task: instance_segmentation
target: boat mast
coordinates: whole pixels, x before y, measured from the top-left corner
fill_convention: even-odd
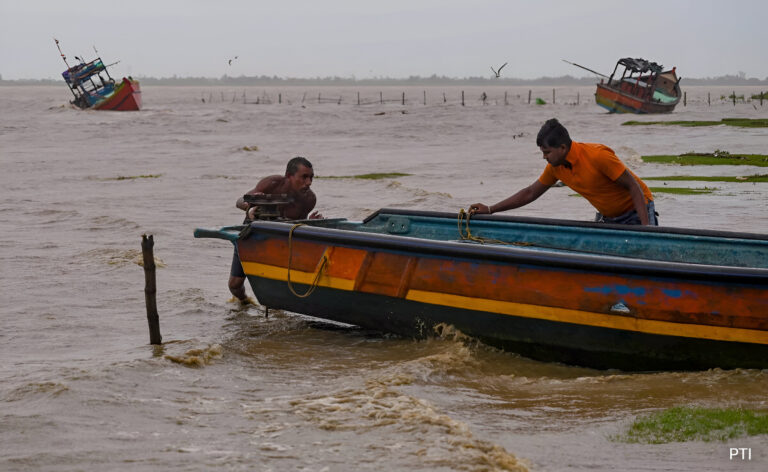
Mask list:
[[[71,78],[71,68],[68,63],[66,57],[61,50],[59,43],[59,42],[55,37],[54,40],[62,58],[66,65]],[[65,81],[73,94],[76,100],[79,98],[77,94],[70,84],[69,82]]]

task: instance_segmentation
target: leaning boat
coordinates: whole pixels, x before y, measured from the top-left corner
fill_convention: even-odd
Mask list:
[[[643,59],[622,58],[617,63],[612,74],[607,79],[606,83],[603,79],[597,86],[597,90],[595,95],[597,104],[612,113],[634,113],[638,114],[655,113],[667,113],[672,112],[681,99],[682,94],[679,85],[680,80],[676,74],[676,67],[664,72],[663,66]],[[621,76],[616,75],[621,67]]]
[[[421,211],[382,209],[360,222],[339,219],[294,221],[253,221],[247,225],[195,230],[195,237],[226,239],[237,246],[243,269],[259,302],[265,306],[417,338],[429,336],[442,326],[450,326],[485,343],[535,359],[606,369],[640,370],[768,367],[768,235],[674,228],[628,226],[524,217],[478,215],[469,220],[455,214]]]
[[[62,57],[68,69],[61,74],[75,98],[70,102],[79,108],[86,109],[124,111],[139,111],[142,105],[140,83],[131,77],[125,78],[118,84],[110,75],[107,67],[99,57],[87,63],[78,57],[79,63],[70,67],[65,56],[59,48]],[[58,47],[60,42],[55,40]]]

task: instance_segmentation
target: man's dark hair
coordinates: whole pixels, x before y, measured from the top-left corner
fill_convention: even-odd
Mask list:
[[[564,144],[570,146],[572,141],[566,128],[556,119],[552,117],[552,119],[547,120],[538,133],[536,141],[537,146],[554,147],[558,147]]]
[[[286,169],[286,175],[293,175],[297,172],[300,165],[303,165],[311,169],[312,165],[305,157],[298,156],[291,159],[288,163]]]

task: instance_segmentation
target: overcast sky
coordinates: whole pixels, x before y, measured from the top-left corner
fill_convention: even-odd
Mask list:
[[[72,65],[75,54],[91,60],[95,45],[106,64],[120,60],[112,69],[115,75],[166,77],[176,76],[241,76],[395,78],[436,75],[452,77],[491,76],[490,68],[509,62],[502,72],[503,77],[526,78],[569,75],[580,77],[592,75],[560,60],[566,59],[609,74],[619,57],[642,57],[670,67],[676,66],[680,77],[702,78],[744,72],[747,77],[768,78],[768,0],[648,0],[640,2],[591,0],[379,0],[153,0],[104,1],[0,0],[0,73],[4,79],[59,78],[65,67],[52,40],[56,36]]]

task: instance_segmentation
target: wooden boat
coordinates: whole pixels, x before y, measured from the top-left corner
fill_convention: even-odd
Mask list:
[[[223,238],[237,245],[243,269],[259,302],[266,306],[417,338],[433,335],[436,328],[449,325],[488,344],[535,359],[600,368],[632,370],[731,368],[768,368],[768,235],[672,228],[628,226],[535,218],[480,215],[467,220],[455,214],[383,208],[361,222],[336,219],[294,222],[256,221],[249,225],[195,230],[195,237]]]
[[[682,95],[679,85],[680,80],[676,74],[676,68],[663,72],[663,66],[642,59],[622,58],[617,63],[606,83],[603,79],[597,86],[597,90],[595,95],[597,104],[612,113],[671,113],[680,100]],[[622,67],[622,76],[617,79],[617,72]]]
[[[87,63],[78,57],[79,63],[70,68],[65,56],[59,48],[62,57],[68,69],[61,74],[74,96],[72,104],[82,109],[110,110],[119,111],[139,111],[142,105],[140,83],[131,77],[123,78],[119,84],[111,77],[107,68],[99,57]],[[60,42],[55,40],[58,47]]]

